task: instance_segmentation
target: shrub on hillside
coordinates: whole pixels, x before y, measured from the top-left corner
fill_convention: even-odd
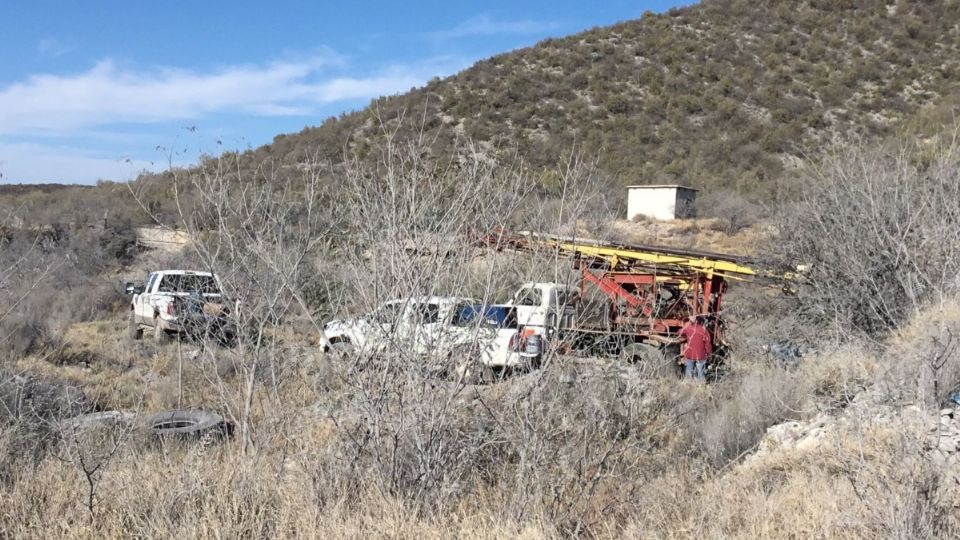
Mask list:
[[[803,180],[799,202],[783,212],[771,249],[789,263],[809,265],[799,290],[799,313],[808,320],[821,324],[828,323],[833,331],[842,335],[857,331],[874,335],[896,327],[931,301],[951,293],[956,287],[960,264],[960,147],[954,144],[941,147],[924,160],[919,152],[885,147],[846,150],[828,157],[821,165],[811,168]]]
[[[124,299],[119,285],[103,274],[116,267],[116,259],[105,255],[101,249],[123,244],[123,233],[118,244],[102,241],[113,237],[85,227],[45,229],[38,233],[25,230],[16,230],[0,252],[0,305],[6,306],[0,309],[0,353],[14,360],[28,353],[58,348],[62,336],[71,324],[82,321],[89,321],[115,309]]]
[[[55,380],[41,380],[0,371],[0,484],[10,482],[17,474],[18,466],[34,465],[46,456],[48,450],[60,440],[56,422],[88,410],[89,405],[82,391],[77,388]]]
[[[738,232],[743,229],[751,226],[761,219],[763,212],[760,206],[749,201],[735,191],[723,190],[710,193],[698,199],[696,204],[698,216],[716,219],[710,227],[716,230],[731,234]]]
[[[115,259],[122,264],[129,264],[133,259],[137,250],[137,240],[135,231],[129,220],[112,224],[102,232],[98,240],[99,244],[105,255]]]

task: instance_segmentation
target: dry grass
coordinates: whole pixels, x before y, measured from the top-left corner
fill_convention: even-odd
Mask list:
[[[844,422],[815,449],[790,449],[774,452],[711,478],[696,477],[689,466],[682,466],[656,483],[656,500],[643,501],[656,511],[636,514],[626,528],[627,536],[644,537],[773,538],[911,538],[950,537],[959,529],[954,510],[960,500],[939,482],[943,472],[921,457],[923,429],[915,425]],[[657,501],[677,501],[675,505],[659,505]]]
[[[503,522],[495,516],[478,513],[431,518],[418,516],[415,510],[392,498],[385,498],[373,489],[355,498],[363,502],[351,503],[332,491],[330,486],[315,482],[311,460],[300,456],[283,463],[271,457],[258,460],[243,459],[229,448],[200,450],[177,448],[163,452],[139,453],[121,457],[101,485],[101,503],[93,523],[84,506],[76,504],[83,496],[83,483],[74,467],[50,460],[31,474],[32,482],[18,482],[13,490],[1,494],[0,527],[15,537],[155,537],[238,538],[242,537],[341,538],[393,537],[398,538],[445,538],[454,527],[463,531],[465,537],[485,538],[522,536],[541,537],[542,530]]]
[[[279,451],[252,458],[240,456],[236,448],[172,448],[130,451],[114,463],[102,482],[98,509],[93,521],[80,501],[84,497],[82,477],[72,465],[49,459],[0,493],[0,529],[16,538],[171,537],[224,538],[249,537],[308,538],[542,538],[566,536],[533,508],[520,521],[503,514],[504,494],[493,487],[443,512],[426,512],[401,498],[384,494],[375,481],[350,494],[323,475],[329,456],[317,455],[316,438],[306,433],[283,460]],[[944,537],[944,522],[957,526],[950,514],[960,500],[938,498],[930,464],[910,459],[920,448],[893,426],[865,427],[850,426],[822,449],[812,452],[782,452],[720,474],[697,471],[696,458],[653,477],[629,495],[629,505],[589,532],[598,537],[651,538],[810,538]]]
[[[278,338],[289,360],[279,386],[266,385],[254,409],[255,449],[236,440],[221,444],[156,443],[133,437],[104,467],[91,515],[83,471],[61,447],[37,462],[9,461],[12,477],[0,486],[0,531],[17,538],[183,537],[372,538],[556,538],[574,536],[605,538],[878,538],[953,537],[957,531],[958,490],[925,454],[934,407],[919,393],[889,394],[884,383],[914,377],[917,389],[926,388],[927,347],[960,326],[960,304],[947,302],[904,328],[882,351],[852,345],[811,355],[792,368],[764,359],[735,358],[725,380],[707,386],[643,379],[633,367],[561,359],[542,371],[459,394],[442,425],[431,419],[432,407],[387,409],[373,425],[362,414],[369,412],[340,365],[310,350],[283,345],[284,339],[300,340],[297,331]],[[121,322],[100,322],[73,326],[65,335],[66,358],[84,352],[91,364],[50,363],[51,358],[33,357],[20,361],[21,370],[64,379],[85,389],[101,407],[141,408],[146,413],[176,404],[177,345],[142,343],[131,349],[119,337]],[[241,393],[235,373],[207,360],[184,362],[184,404],[236,412]],[[803,445],[769,446],[762,454],[750,457],[769,426],[787,420],[805,421],[815,417],[829,418],[823,437]],[[452,459],[451,476],[438,478],[434,495],[424,496],[417,477],[427,432],[443,429],[441,453]],[[381,464],[350,441],[375,425],[402,461]],[[438,380],[407,396],[428,403],[446,390]],[[15,449],[15,431],[6,431],[0,449]],[[945,365],[952,370],[960,357],[954,354]],[[216,351],[215,359],[229,358],[231,351]]]
[[[907,419],[883,423],[862,415],[843,416],[853,396],[890,361],[854,347],[810,358],[792,371],[761,362],[744,362],[724,381],[707,387],[633,379],[629,370],[600,368],[581,363],[550,369],[466,395],[459,401],[456,428],[462,435],[478,429],[502,446],[497,452],[476,454],[477,463],[463,468],[467,475],[443,481],[451,494],[429,504],[399,490],[347,442],[349,427],[364,423],[352,413],[350,389],[338,383],[341,368],[319,355],[302,355],[294,375],[256,408],[257,448],[251,455],[237,440],[223,445],[131,442],[108,464],[99,484],[94,514],[84,505],[85,477],[75,463],[50,455],[36,466],[18,465],[14,478],[0,488],[0,530],[16,538],[170,537],[443,538],[553,538],[570,536],[648,538],[912,537],[946,535],[957,527],[950,510],[960,502],[938,483],[938,471],[921,457],[923,425]],[[825,441],[811,448],[781,448],[741,463],[743,451],[751,450],[769,425],[787,419],[807,419],[823,411],[841,416]],[[88,388],[100,388],[123,361],[97,367],[52,366],[47,369]],[[134,363],[137,373],[154,372],[159,380],[170,380],[175,344]],[[216,404],[199,365],[186,375],[185,399],[191,404]],[[113,346],[92,326],[73,329],[67,339],[100,355]],[[150,386],[144,409],[167,406],[169,388]],[[120,377],[115,382],[129,393],[140,385]],[[618,459],[599,461],[597,455],[614,448]],[[541,453],[532,460],[522,457],[523,449]],[[609,430],[620,420],[630,433]],[[39,369],[42,360],[34,359],[24,367]],[[577,498],[580,489],[590,489],[590,497]],[[459,451],[455,437],[448,451]],[[573,444],[586,436],[587,446]]]
[[[647,220],[639,222],[632,222],[624,220],[615,221],[608,226],[607,234],[620,241],[646,244],[683,246],[687,248],[743,255],[758,255],[752,251],[762,245],[770,235],[770,224],[761,221],[731,232],[717,225],[717,218],[704,218],[663,221]]]

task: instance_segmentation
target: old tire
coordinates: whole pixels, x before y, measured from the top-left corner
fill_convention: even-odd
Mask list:
[[[146,427],[155,435],[159,437],[196,438],[204,436],[229,437],[232,433],[233,425],[221,416],[211,412],[200,410],[172,410],[158,413],[148,417],[145,421]]]
[[[136,320],[136,316],[134,311],[130,310],[128,321],[128,335],[129,339],[134,340],[138,340],[142,339],[143,335],[143,331]]]
[[[165,330],[164,330],[158,317],[154,317],[153,334],[154,340],[159,344],[163,344],[169,342],[169,336]]]

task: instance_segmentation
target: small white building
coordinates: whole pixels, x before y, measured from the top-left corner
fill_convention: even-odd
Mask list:
[[[692,188],[678,185],[637,185],[628,187],[627,219],[632,220],[639,215],[660,220],[682,219],[694,217],[695,211],[694,205],[697,190]]]

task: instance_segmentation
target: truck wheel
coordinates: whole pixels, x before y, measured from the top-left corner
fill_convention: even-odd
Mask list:
[[[169,336],[163,328],[158,317],[154,317],[154,339],[157,343],[161,344],[165,343],[169,341]]]
[[[633,343],[624,347],[621,354],[621,359],[627,362],[650,366],[659,362],[663,357],[661,350],[659,348],[652,345],[641,343]]]
[[[637,364],[642,368],[644,372],[663,377],[682,377],[682,367],[677,362],[679,350],[671,346],[659,347],[642,343],[634,343],[624,347],[621,357],[625,361]]]
[[[682,359],[679,345],[667,345],[662,349],[662,353],[665,360],[664,365],[665,365],[663,373],[664,376],[672,376],[678,378],[683,378],[684,374],[684,366],[681,362]]]
[[[493,384],[499,382],[497,373],[492,367],[488,366],[483,366],[480,372],[480,377],[483,383],[488,384]]]
[[[338,360],[346,360],[354,353],[354,349],[353,345],[349,339],[344,338],[330,343],[329,346],[328,353],[334,358]]]
[[[143,331],[136,320],[135,312],[132,309],[129,314],[128,323],[128,337],[132,340],[138,340],[142,339]]]

